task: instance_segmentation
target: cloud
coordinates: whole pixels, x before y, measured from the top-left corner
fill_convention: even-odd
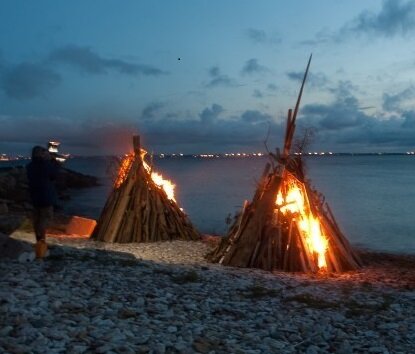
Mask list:
[[[383,104],[382,106],[385,111],[391,112],[395,111],[398,112],[402,112],[402,104],[406,103],[409,100],[415,98],[415,86],[411,85],[411,86],[396,94],[390,94],[384,93],[383,98]]]
[[[405,37],[415,32],[415,2],[411,0],[410,1],[398,0],[383,0],[381,9],[377,12],[365,10],[336,30],[330,30],[325,28],[318,32],[313,39],[305,40],[299,44],[313,46],[320,44],[327,44],[340,43],[357,36],[363,36],[371,38],[376,37],[381,37],[390,38],[400,36]]]
[[[62,80],[61,76],[56,70],[51,67],[53,63],[63,63],[71,65],[88,74],[104,74],[111,70],[127,75],[136,76],[140,75],[147,76],[159,76],[167,73],[155,67],[149,65],[133,63],[117,59],[106,59],[93,52],[90,47],[84,47],[71,45],[53,50],[49,55],[47,60],[42,63],[23,62],[15,65],[7,65],[4,61],[0,52],[0,87],[8,97],[19,100],[26,100],[38,97],[43,97],[50,91],[58,86]]]
[[[348,97],[342,101],[338,100],[333,104],[329,105],[319,104],[310,104],[304,107],[301,113],[306,116],[308,121],[317,125],[317,129],[330,130],[335,131],[342,130],[346,128],[362,126],[369,118],[362,112],[358,109],[356,99]]]
[[[200,109],[198,113],[184,115],[179,112],[168,112],[165,104],[155,102],[147,104],[137,117],[107,117],[104,113],[99,118],[75,119],[59,117],[38,117],[0,116],[0,148],[9,148],[15,144],[25,144],[27,154],[33,144],[44,144],[53,138],[62,142],[62,151],[83,154],[119,154],[131,149],[131,136],[138,132],[142,135],[143,142],[150,150],[158,152],[175,152],[192,153],[263,150],[263,141],[270,125],[272,134],[269,140],[281,144],[285,122],[280,122],[265,111],[248,109],[236,114],[228,113],[222,105],[215,103]],[[316,133],[314,144],[318,149],[328,149],[336,151],[412,151],[415,132],[415,109],[405,110],[399,106],[400,112],[371,114],[366,110],[361,109],[361,104],[355,95],[354,86],[347,82],[339,82],[336,88],[332,88],[333,98],[328,104],[308,104],[301,108],[297,123],[297,133],[306,128],[313,128]],[[42,127],[35,130],[26,127]]]
[[[271,122],[272,118],[269,114],[263,113],[257,110],[246,110],[241,116],[241,120],[245,122],[252,123]]]
[[[92,51],[91,47],[86,47],[74,45],[70,45],[53,50],[48,57],[51,62],[62,63],[70,65],[85,73],[92,74],[105,74],[110,70],[112,70],[122,74],[134,76],[158,76],[166,74],[168,73],[154,66],[134,63],[118,59],[107,59]]]
[[[277,34],[275,33],[272,35],[267,34],[264,30],[257,29],[253,28],[249,28],[245,32],[247,36],[253,43],[258,44],[277,44],[281,42],[281,37]]]
[[[351,127],[357,127],[362,125],[369,120],[369,117],[360,109],[358,100],[353,94],[353,86],[348,82],[339,82],[337,87],[331,90],[335,96],[334,102],[330,104],[311,104],[307,105],[302,109],[302,113],[306,118],[308,122],[313,124],[317,129],[330,130],[336,131]]]
[[[329,81],[327,77],[323,73],[319,73],[313,74],[315,73],[310,72],[307,77],[307,84],[308,84],[313,87],[322,88],[326,88],[329,83]],[[288,72],[287,75],[288,78],[294,81],[302,82],[304,76],[304,72]]]
[[[218,104],[212,104],[211,108],[207,107],[199,114],[202,123],[211,123],[217,119],[218,117],[224,110],[222,106]]]
[[[405,128],[409,128],[413,130],[415,130],[415,111],[413,110],[411,111],[409,111],[403,112],[402,116],[404,120],[403,124],[402,122],[402,127]]]
[[[142,109],[141,118],[144,119],[149,119],[154,118],[157,112],[161,110],[160,109],[164,107],[164,104],[160,102],[152,102],[145,106],[143,110]]]
[[[405,151],[413,147],[413,141],[415,134],[415,111],[411,110],[405,111],[399,115],[393,114],[386,115],[370,114],[361,109],[358,99],[354,96],[352,86],[345,83],[339,83],[338,89],[333,91],[335,94],[334,100],[328,104],[311,104],[307,105],[301,109],[298,123],[299,127],[306,128],[313,128],[316,133],[316,143],[321,147],[326,147],[344,151]]]
[[[270,72],[268,68],[264,66],[259,64],[257,59],[253,58],[248,60],[247,60],[245,64],[242,69],[241,73],[244,75],[250,75],[254,74]]]
[[[158,108],[151,111],[151,119],[141,119],[142,113],[137,117],[108,117],[106,113],[96,115],[101,118],[85,117],[81,119],[53,116],[46,117],[24,116],[0,116],[0,148],[9,149],[14,146],[21,145],[26,149],[22,153],[28,154],[32,146],[36,144],[44,145],[48,141],[56,139],[62,143],[62,152],[68,152],[76,154],[102,155],[107,154],[121,154],[131,149],[131,136],[137,133],[141,135],[143,143],[150,151],[163,152],[176,152],[191,153],[263,150],[263,141],[270,125],[272,141],[282,141],[281,133],[283,130],[279,123],[268,113],[258,110],[245,110],[237,114],[226,114],[226,109],[216,102],[200,109],[198,113],[184,115],[179,112],[166,112],[167,107],[163,105],[163,111]],[[159,107],[151,103],[145,107]],[[34,126],[42,129],[27,129]]]
[[[208,71],[210,77],[210,81],[204,86],[208,88],[225,87],[234,87],[238,86],[235,81],[228,76],[224,74],[222,74],[219,67],[217,66],[212,66]]]
[[[264,96],[260,90],[256,89],[255,89],[253,93],[253,97],[258,98],[263,98]]]
[[[247,35],[253,42],[258,43],[265,43],[267,40],[267,36],[264,30],[260,30],[252,28],[249,28],[246,32]]]
[[[0,131],[0,141],[6,144],[6,146],[21,145],[29,152],[31,146],[36,145],[44,145],[51,140],[57,140],[62,142],[62,152],[66,151],[76,154],[115,154],[126,151],[130,145],[131,136],[138,131],[137,125],[130,121],[125,121],[116,118],[108,119],[94,119],[80,120],[55,116],[40,117],[36,116],[3,116],[0,116],[0,124],[2,128]],[[36,127],[39,129],[28,129],[28,127]]]
[[[325,28],[316,33],[316,34],[313,39],[309,39],[305,40],[299,42],[299,44],[309,46],[315,46],[319,44],[324,44],[341,41],[342,40],[341,36],[339,37],[337,33],[329,30]]]
[[[304,72],[288,72],[287,75],[288,78],[292,80],[301,82],[304,76]]]
[[[360,88],[356,85],[354,85],[351,81],[345,80],[347,81],[340,80],[342,81],[338,81],[337,86],[329,88],[329,91],[337,97],[352,97],[354,93],[358,92]]]
[[[267,89],[270,91],[277,91],[277,86],[274,84],[271,83],[267,85]]]
[[[7,96],[14,99],[21,100],[27,100],[32,98],[45,96],[45,94],[58,86],[61,81],[60,75],[54,71],[40,64],[24,62],[17,65],[9,67],[5,69],[1,78],[1,86]]]
[[[214,66],[210,68],[208,72],[211,77],[216,77],[220,76],[220,70],[218,66]]]
[[[392,37],[400,35],[404,36],[414,31],[415,29],[415,1],[391,0],[384,0],[382,6],[382,7],[378,13],[367,11],[361,13],[352,21],[343,28],[343,32],[353,32],[359,34],[379,35],[386,37]]]
[[[223,107],[217,104],[213,104],[209,107],[205,107],[197,117],[180,120],[174,120],[163,118],[146,122],[139,127],[149,143],[159,151],[194,152],[192,153],[205,152],[219,152],[249,150],[263,150],[263,142],[268,130],[268,126],[271,126],[272,137],[273,141],[281,141],[281,134],[282,130],[279,123],[275,122],[272,116],[266,113],[254,110],[247,110],[238,115],[225,116]]]

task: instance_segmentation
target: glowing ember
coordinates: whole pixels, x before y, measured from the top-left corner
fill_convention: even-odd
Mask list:
[[[328,246],[328,242],[321,229],[320,223],[317,217],[312,214],[303,184],[290,174],[285,174],[285,180],[287,181],[279,192],[277,196],[276,204],[281,212],[285,215],[289,212],[295,215],[295,219],[297,223],[299,231],[305,240],[308,247],[311,252],[317,253],[318,257],[318,267],[321,269],[327,267],[326,258],[326,253]]]
[[[134,159],[134,154],[126,154],[122,160],[119,168],[118,175],[114,183],[114,188],[119,188],[123,183],[127,177]]]
[[[176,201],[174,193],[175,185],[170,181],[164,179],[162,175],[156,172],[152,171],[150,166],[144,161],[144,157],[147,152],[142,149],[141,152],[141,157],[143,162],[143,166],[147,173],[151,174],[151,178],[155,185],[164,190],[169,200]],[[130,154],[126,154],[121,162],[119,170],[118,175],[114,183],[114,188],[119,188],[123,184],[126,179],[131,167],[134,160],[134,154],[132,153]]]

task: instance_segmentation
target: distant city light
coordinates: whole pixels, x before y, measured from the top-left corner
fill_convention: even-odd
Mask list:
[[[170,154],[162,153],[153,155],[161,159],[168,158],[214,158],[218,159],[221,158],[252,158],[265,157],[269,155],[267,153],[257,152],[248,153],[244,152],[237,152],[235,153],[226,153],[204,154],[189,154],[189,155],[182,153],[174,153]],[[293,152],[292,155],[295,156],[303,156],[322,157],[345,155],[355,156],[364,155],[408,155],[413,156],[415,155],[415,151],[411,151],[394,153],[379,152],[365,153],[355,153],[347,152],[339,153],[320,151],[322,152]],[[4,153],[0,153],[0,162],[16,161],[21,160],[27,160],[31,158],[29,156],[15,155],[11,155]],[[67,158],[71,158],[75,157],[68,154],[64,154],[63,157],[67,159]]]

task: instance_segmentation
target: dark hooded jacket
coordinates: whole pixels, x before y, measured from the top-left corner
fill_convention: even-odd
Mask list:
[[[33,206],[36,207],[49,207],[55,205],[57,202],[57,194],[55,188],[54,181],[57,177],[59,169],[59,165],[55,160],[32,159],[32,160],[26,167],[30,194]]]

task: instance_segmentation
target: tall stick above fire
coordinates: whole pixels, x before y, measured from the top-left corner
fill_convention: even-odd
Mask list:
[[[153,170],[152,166],[146,162],[145,158],[147,153],[140,145],[140,136],[133,136],[134,151],[124,156],[121,162],[112,190],[99,219],[93,238],[100,241],[125,243],[130,242],[148,242],[165,241],[178,239],[185,240],[198,240],[200,236],[176,202],[174,193],[175,185]]]
[[[299,108],[312,57],[310,55],[294,110],[288,110],[286,130],[283,149],[270,154],[271,163],[267,163],[251,202],[245,201],[243,208],[227,235],[213,252],[208,257],[211,261],[231,266],[260,268],[266,270],[273,270],[315,272],[323,271],[336,272],[361,268],[361,261],[341,231],[329,206],[321,194],[311,188],[305,176],[301,154],[292,154],[292,145]]]

